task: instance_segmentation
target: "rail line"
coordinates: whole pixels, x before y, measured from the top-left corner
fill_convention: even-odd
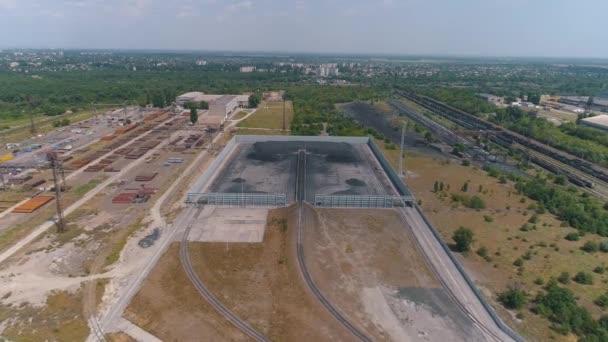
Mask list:
[[[443,103],[428,97],[418,95],[399,91],[397,94],[423,107],[464,127],[485,130],[489,132],[493,132],[496,137],[510,143],[516,142],[527,147],[550,157],[556,160],[575,168],[584,173],[595,178],[608,182],[608,170],[604,167],[542,142],[533,138],[528,137],[458,109],[449,106]]]
[[[306,159],[306,151],[301,149],[298,153],[296,181],[296,198],[298,205],[297,249],[297,256],[298,266],[308,287],[320,303],[329,311],[331,315],[359,340],[366,342],[370,342],[373,340],[362,332],[342,315],[321,292],[313,280],[306,266],[304,256],[304,249],[302,236],[303,214],[305,197]]]
[[[257,341],[264,342],[269,342],[271,341],[233,313],[220,302],[209,290],[200,279],[192,267],[188,250],[188,243],[187,239],[190,231],[195,221],[203,210],[204,206],[201,206],[196,212],[187,226],[181,241],[180,248],[180,257],[184,270],[194,286],[201,296],[210,304],[223,316],[246,335]]]
[[[406,229],[407,233],[411,236],[415,243],[416,248],[423,257],[433,273],[439,281],[444,289],[445,289],[448,296],[455,304],[477,327],[488,335],[492,337],[497,341],[502,341],[502,339],[482,322],[478,319],[475,316],[471,311],[466,308],[451,289],[449,285],[444,281],[439,272],[430,259],[424,250],[421,243],[415,235],[410,229]],[[406,217],[405,210],[404,208],[396,209],[405,225],[409,226]]]

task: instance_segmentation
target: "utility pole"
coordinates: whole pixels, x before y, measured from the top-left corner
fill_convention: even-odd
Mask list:
[[[286,95],[284,92],[282,96],[283,104],[283,122],[282,127],[284,132],[286,129]]]
[[[404,160],[404,146],[405,128],[405,124],[402,125],[401,134],[400,150],[399,161],[399,174],[401,177],[405,177],[403,164]]]
[[[36,133],[36,129],[35,127],[32,109],[31,102],[31,97],[28,95],[27,97],[28,107],[30,119],[30,131],[32,134]]]
[[[59,233],[65,232],[65,227],[62,208],[61,205],[61,188],[59,178],[58,169],[62,168],[61,164],[57,159],[56,153],[47,153],[47,159],[49,160],[52,173],[54,186],[55,190],[57,215],[57,229]]]

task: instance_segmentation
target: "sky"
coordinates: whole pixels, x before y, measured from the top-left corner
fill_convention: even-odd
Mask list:
[[[300,52],[417,55],[535,57],[583,57],[608,58],[608,0],[232,0],[0,0],[0,48],[145,49],[232,51]]]

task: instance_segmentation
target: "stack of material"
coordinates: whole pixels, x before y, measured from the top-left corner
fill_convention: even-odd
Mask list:
[[[189,149],[192,145],[198,141],[202,136],[201,134],[192,134],[194,135],[190,135],[185,141],[184,139],[184,144],[185,148]]]
[[[44,195],[40,195],[33,198],[21,205],[17,207],[13,210],[13,213],[31,213],[33,212],[54,199],[54,196]]]
[[[139,147],[142,149],[149,150],[155,147],[160,144],[160,141],[148,141],[144,143]]]
[[[134,193],[120,193],[120,194],[114,197],[113,196],[112,203],[119,203],[121,204],[132,203],[136,196],[136,194]]]
[[[180,136],[178,137],[174,140],[169,143],[168,145],[173,146],[174,146],[182,140],[182,136]]]
[[[103,136],[103,137],[99,139],[102,141],[110,141],[114,139],[115,137],[116,139],[116,135],[109,135],[105,136]]]
[[[200,139],[195,145],[195,147],[200,147],[207,141],[204,139]]]
[[[142,182],[146,182],[150,181],[155,178],[158,173],[154,173],[150,174],[144,174],[138,175],[135,177],[135,181]]]
[[[66,162],[73,159],[73,157],[71,156],[60,156],[59,158],[58,156],[58,160],[63,161],[61,162]]]
[[[96,172],[102,170],[104,167],[105,166],[100,164],[96,164],[94,165],[89,166],[83,171],[86,172]]]
[[[144,154],[148,151],[139,149],[140,150],[133,151],[129,153],[124,157],[127,159],[137,159],[144,155]]]
[[[116,128],[115,134],[123,134],[128,132],[134,129],[136,126],[134,123],[133,125],[129,125],[121,127],[117,129]]]
[[[182,163],[183,163],[183,158],[171,157],[172,158],[168,158],[167,163],[177,164]]]
[[[116,151],[115,153],[121,155],[126,155],[133,151],[135,149],[128,147],[124,148],[122,148]]]
[[[106,167],[104,170],[104,172],[118,172],[121,170],[117,169],[114,169],[114,168],[110,166],[111,167]]]
[[[9,178],[8,182],[6,183],[11,184],[22,184],[31,179],[32,179],[32,176],[30,175],[23,175],[25,176],[13,177]]]
[[[47,181],[43,179],[39,179],[41,180],[33,181],[32,183],[26,184],[24,185],[24,189],[29,190],[30,190],[39,186],[45,183]]]

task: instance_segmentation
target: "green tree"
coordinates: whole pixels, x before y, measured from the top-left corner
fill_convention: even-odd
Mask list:
[[[434,185],[433,191],[436,193],[437,193],[439,189],[439,184],[437,180],[436,182],[435,180]]]
[[[259,104],[261,101],[260,96],[256,94],[253,94],[249,96],[248,104],[250,108],[257,108]]]
[[[461,226],[453,234],[452,238],[455,242],[455,250],[459,252],[466,252],[470,251],[471,245],[473,241],[474,233],[469,229]]]
[[[503,292],[498,294],[498,298],[501,303],[508,309],[520,309],[524,307],[527,303],[527,294],[523,290],[513,286],[510,286],[507,290]]]
[[[195,106],[192,106],[190,109],[190,120],[193,125],[198,121],[198,117],[197,110]]]
[[[465,182],[462,187],[461,190],[461,191],[466,192],[468,191],[468,182]]]

